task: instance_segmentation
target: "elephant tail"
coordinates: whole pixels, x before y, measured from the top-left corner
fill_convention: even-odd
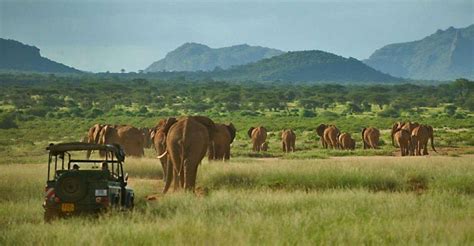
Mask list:
[[[434,152],[435,150],[436,154],[437,152],[434,146],[434,136],[433,129],[430,125],[428,128],[429,128],[430,132],[431,146]]]

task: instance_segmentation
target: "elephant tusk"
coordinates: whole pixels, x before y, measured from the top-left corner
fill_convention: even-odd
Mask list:
[[[167,155],[167,151],[164,152],[164,153],[156,157],[159,159],[160,159]]]

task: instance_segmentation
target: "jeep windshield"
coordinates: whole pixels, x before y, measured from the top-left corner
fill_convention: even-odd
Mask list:
[[[123,180],[123,170],[122,163],[125,159],[125,155],[122,149],[119,145],[104,145],[76,142],[70,143],[51,144],[45,149],[49,150],[48,173],[48,181],[54,180],[55,176],[67,171],[103,171],[110,172],[110,177],[119,180]],[[87,151],[95,151],[100,152],[100,155],[96,155],[94,159],[89,159],[85,158]]]

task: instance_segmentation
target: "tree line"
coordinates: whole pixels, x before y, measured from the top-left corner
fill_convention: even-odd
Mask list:
[[[172,115],[197,113],[210,115],[231,112],[239,112],[243,116],[253,116],[268,112],[279,112],[283,114],[313,117],[319,109],[330,111],[336,105],[345,105],[344,114],[358,114],[378,108],[380,117],[396,117],[403,111],[416,112],[424,107],[437,107],[443,103],[447,115],[455,116],[458,109],[474,111],[474,82],[462,78],[446,84],[432,85],[397,84],[392,85],[380,84],[351,85],[329,84],[316,84],[318,85],[280,83],[266,84],[247,82],[238,83],[208,80],[196,81],[187,81],[179,78],[167,80],[95,76],[91,75],[77,76],[61,76],[38,74],[0,74],[0,111],[2,115],[10,114],[27,119],[33,117],[81,117],[94,118],[106,115],[147,116],[155,117]]]

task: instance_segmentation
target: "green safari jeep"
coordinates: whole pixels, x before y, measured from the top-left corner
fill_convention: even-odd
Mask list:
[[[51,144],[45,149],[49,150],[48,172],[43,206],[45,210],[44,214],[44,218],[47,222],[55,218],[79,214],[96,213],[114,208],[121,209],[132,209],[134,205],[134,193],[132,189],[127,186],[128,175],[124,175],[123,166],[125,155],[122,148],[118,145],[105,145],[74,142],[70,143]],[[95,160],[83,159],[71,156],[73,153],[77,155],[85,151],[100,151],[104,157]]]

